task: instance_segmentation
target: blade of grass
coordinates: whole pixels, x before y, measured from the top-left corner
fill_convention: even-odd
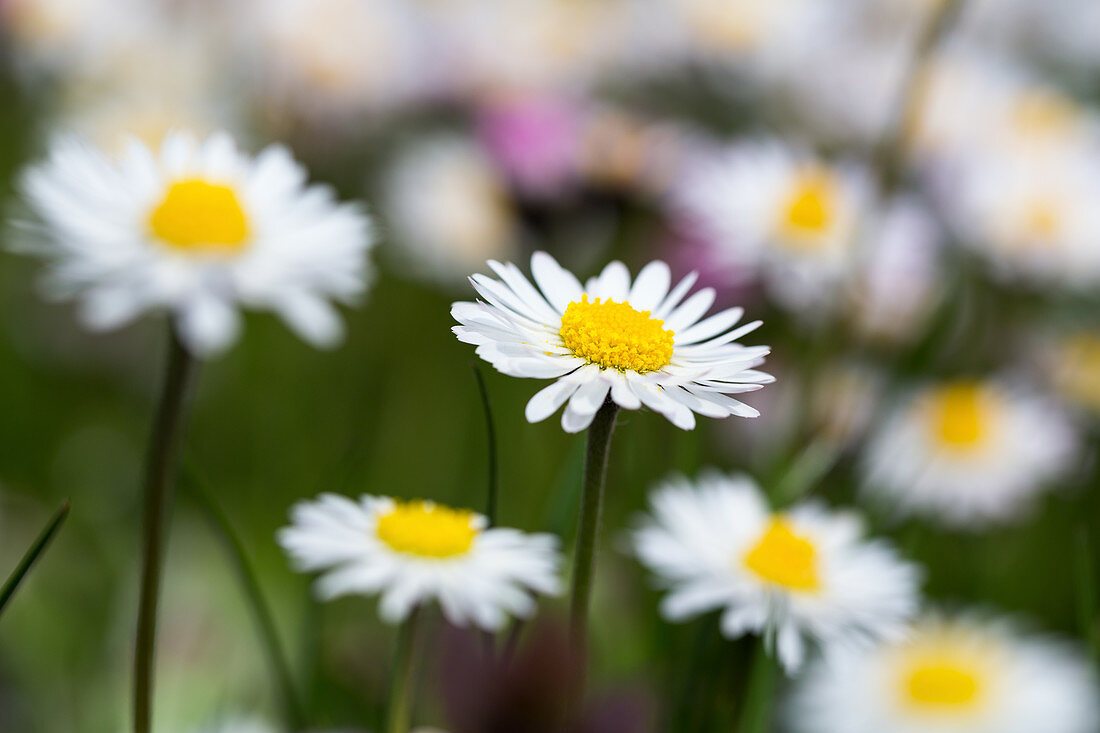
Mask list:
[[[499,489],[497,445],[495,427],[487,387],[481,370],[476,363],[471,364],[475,375],[486,421],[488,452],[488,483],[486,503],[486,516],[490,526],[495,525],[497,520],[498,498]]]
[[[742,733],[765,733],[770,730],[774,708],[775,693],[778,680],[778,668],[776,662],[767,654],[763,641],[758,641],[753,658],[745,691],[740,718],[740,724],[736,729]]]
[[[0,613],[2,613],[8,603],[14,595],[23,580],[43,553],[65,520],[70,510],[70,503],[67,499],[56,512],[48,523],[25,553],[17,566],[0,590]]]
[[[204,488],[204,483],[190,464],[184,466],[184,490],[194,500],[221,540],[231,563],[234,567],[247,602],[251,608],[259,636],[267,657],[272,678],[283,707],[286,730],[291,733],[301,730],[305,725],[305,717],[301,708],[285,651],[279,639],[270,607],[265,598],[243,544],[228,518]]]

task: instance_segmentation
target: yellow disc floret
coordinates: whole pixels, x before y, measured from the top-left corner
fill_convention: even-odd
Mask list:
[[[560,332],[562,341],[575,355],[603,368],[644,373],[660,370],[672,361],[674,332],[664,328],[663,320],[652,318],[650,311],[637,311],[626,302],[602,301],[599,297],[590,303],[586,294],[580,301],[570,303],[563,314]]]
[[[974,447],[982,441],[989,429],[988,398],[986,391],[980,383],[972,382],[959,382],[943,387],[932,397],[932,417],[934,434],[939,443],[947,447],[958,448]]]
[[[816,241],[831,228],[836,217],[837,184],[833,176],[824,170],[814,168],[801,173],[796,178],[782,210],[780,225],[781,236],[796,244],[808,244]]]
[[[479,530],[474,521],[474,513],[469,510],[460,510],[438,505],[428,501],[417,500],[406,502],[396,502],[393,509],[379,517],[376,531],[379,539],[396,551],[431,558],[448,558],[464,554],[470,549]]]
[[[936,709],[947,710],[968,708],[978,699],[980,691],[980,683],[977,671],[954,660],[924,660],[909,670],[905,680],[904,690],[906,698],[912,706],[927,709]]]
[[[149,218],[149,227],[154,236],[171,248],[191,252],[238,252],[247,245],[249,230],[247,219],[235,192],[227,186],[211,184],[200,180],[185,180],[173,184]]]
[[[770,522],[764,534],[743,558],[743,565],[764,581],[795,591],[812,592],[819,591],[821,586],[819,577],[816,549],[811,541],[795,533],[788,522],[783,517],[775,517]]]

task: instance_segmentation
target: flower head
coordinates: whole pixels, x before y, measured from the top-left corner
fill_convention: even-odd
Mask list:
[[[761,633],[789,672],[802,665],[808,640],[827,649],[898,636],[917,609],[919,571],[901,560],[884,543],[860,541],[861,524],[851,515],[832,513],[816,503],[803,504],[781,512],[770,511],[759,488],[745,477],[714,475],[693,484],[682,478],[670,481],[651,496],[652,518],[632,535],[635,553],[670,591],[661,604],[662,615],[676,622],[714,610],[721,611],[722,634],[733,639],[749,632]]]
[[[925,387],[913,393],[890,415],[869,444],[864,462],[866,489],[888,501],[900,512],[922,514],[956,526],[979,527],[1018,516],[1054,477],[1070,466],[1078,442],[1072,427],[1056,404],[1019,387],[988,380],[955,380]]]
[[[973,617],[943,618],[931,617],[921,620],[904,640],[869,649],[849,650],[810,669],[797,690],[792,707],[794,730],[800,733],[994,733],[1085,733],[1093,730],[1100,708],[1095,677],[1078,651],[1047,639],[1021,635],[1004,622]]]
[[[485,518],[469,510],[450,508],[427,501],[401,501],[386,497],[363,496],[357,501],[327,493],[316,500],[298,503],[292,511],[292,525],[279,531],[278,540],[302,572],[325,571],[316,583],[316,594],[325,599],[352,594],[381,594],[380,613],[385,622],[398,623],[423,601],[438,600],[448,620],[459,626],[472,624],[491,631],[500,628],[509,614],[524,617],[534,611],[533,593],[555,594],[558,590],[557,572],[560,562],[556,538],[543,534],[528,535],[513,529],[487,527]]]
[[[172,134],[156,152],[134,139],[120,158],[112,158],[76,140],[65,139],[54,145],[48,160],[25,173],[23,193],[40,220],[33,229],[40,237],[34,249],[51,263],[47,283],[49,294],[79,300],[83,322],[95,329],[119,327],[148,309],[167,308],[176,318],[180,336],[190,350],[202,356],[228,348],[241,327],[237,305],[274,310],[303,338],[318,346],[335,345],[342,336],[341,320],[327,300],[351,301],[365,290],[368,271],[365,255],[372,244],[369,220],[354,206],[337,203],[330,188],[306,185],[306,173],[282,146],[269,147],[253,160],[239,152],[229,135],[217,134],[201,143],[188,135]]]
[[[746,347],[733,341],[759,327],[759,321],[730,330],[741,319],[742,309],[733,307],[702,320],[715,298],[713,289],[702,289],[684,299],[697,277],[693,273],[671,289],[669,266],[659,261],[649,263],[632,283],[627,267],[615,261],[584,285],[546,253],[538,252],[532,257],[532,270],[537,289],[513,264],[489,263],[502,280],[476,275],[470,280],[485,301],[455,303],[451,313],[460,324],[452,329],[461,341],[477,345],[477,354],[504,373],[513,376],[557,380],[533,396],[526,408],[527,420],[538,423],[567,403],[561,426],[570,433],[585,429],[608,397],[625,409],[638,409],[644,405],[665,416],[681,429],[693,429],[696,413],[712,417],[755,417],[760,413],[728,395],[753,391],[774,380],[756,369],[770,349],[766,347]]]

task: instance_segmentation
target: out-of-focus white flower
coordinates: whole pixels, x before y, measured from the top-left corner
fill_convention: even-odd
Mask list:
[[[445,284],[462,283],[471,271],[489,259],[512,257],[516,252],[519,236],[519,222],[504,179],[499,170],[474,141],[454,135],[420,139],[414,142],[393,161],[385,178],[384,204],[387,223],[391,227],[399,258],[410,270]]]
[[[866,489],[902,514],[923,514],[953,526],[976,528],[1018,517],[1056,476],[1069,468],[1076,451],[1076,433],[1058,406],[1024,388],[997,381],[960,380],[922,387],[913,393],[884,422],[867,448],[864,464]]]
[[[696,413],[709,417],[757,417],[759,412],[729,395],[755,391],[774,378],[755,369],[769,352],[768,347],[747,347],[734,341],[762,325],[758,321],[733,329],[744,313],[742,308],[731,308],[702,319],[716,298],[714,289],[701,289],[685,299],[697,276],[693,273],[671,288],[669,265],[657,260],[646,265],[632,282],[626,266],[615,260],[584,285],[543,251],[532,256],[531,270],[538,289],[511,263],[488,262],[501,281],[477,273],[470,280],[484,301],[454,303],[451,314],[461,325],[452,328],[460,341],[477,345],[477,354],[505,375],[555,380],[532,397],[524,411],[529,422],[542,421],[566,404],[561,425],[568,432],[578,432],[588,427],[608,397],[621,407],[634,410],[647,406],[684,430],[694,429]]]
[[[776,141],[741,143],[691,164],[678,190],[672,193],[673,214],[681,225],[711,244],[717,265],[741,277],[759,277],[774,300],[791,309],[808,312],[832,303],[855,261],[860,228],[872,199],[871,184],[864,168],[853,164],[833,164]]]
[[[578,172],[581,128],[584,112],[582,104],[571,99],[547,95],[535,96],[506,94],[484,101],[478,115],[478,132],[483,144],[518,190],[533,197],[551,197],[561,194],[575,182]]]
[[[810,0],[778,0],[774,2],[756,2],[752,0],[665,0],[671,11],[670,17],[686,51],[709,59],[762,64],[770,57],[781,57],[795,51],[798,44],[805,42],[811,31],[824,16],[821,5]]]
[[[1100,5],[1090,0],[1048,0],[1042,3],[1035,3],[1028,0],[976,0],[965,5],[959,32],[983,44],[1000,48],[1005,52],[1028,54],[1032,59],[1055,65],[1063,70],[1086,70],[1100,65]]]
[[[307,117],[341,116],[365,110],[389,109],[426,90],[433,83],[431,65],[433,61],[420,24],[410,5],[400,0],[253,0],[239,19],[242,37],[256,40],[256,72],[264,80],[275,104],[284,104]]]
[[[815,379],[809,402],[811,419],[824,438],[842,446],[849,446],[862,438],[874,419],[877,406],[883,390],[883,375],[866,364],[855,362],[838,362],[823,369],[819,377]]]
[[[228,719],[200,729],[197,733],[275,733],[275,728],[268,723],[258,718],[244,717],[237,717]]]
[[[337,203],[330,188],[307,185],[307,174],[283,147],[271,146],[254,159],[242,154],[228,135],[218,134],[201,143],[189,135],[171,135],[157,152],[134,139],[120,158],[112,158],[76,139],[58,140],[46,161],[27,171],[21,183],[26,200],[40,220],[32,228],[32,249],[51,262],[46,283],[49,296],[80,301],[82,321],[94,329],[115,328],[151,309],[166,308],[175,316],[180,336],[192,352],[203,356],[226,349],[241,328],[238,306],[269,309],[279,314],[301,337],[318,346],[334,346],[342,337],[342,321],[327,299],[350,301],[365,292],[369,271],[366,254],[372,244],[369,220],[354,206]]]
[[[448,68],[452,84],[480,93],[552,91],[574,91],[591,86],[622,54],[631,52],[631,15],[641,3],[633,0],[605,0],[601,2],[575,2],[567,0],[451,0],[431,8],[443,44],[448,47]]]
[[[681,478],[670,481],[651,496],[652,520],[632,535],[635,552],[669,590],[660,609],[668,620],[680,621],[714,610],[721,610],[722,634],[733,639],[749,632],[761,633],[788,672],[797,670],[804,660],[806,643],[819,644],[827,651],[900,636],[918,606],[919,570],[898,559],[892,548],[880,542],[863,541],[861,522],[851,514],[833,513],[816,503],[807,503],[773,514],[758,487],[749,478],[711,474],[693,484]]]
[[[904,196],[892,200],[869,224],[864,233],[857,273],[852,283],[851,298],[856,328],[867,337],[890,343],[904,341],[920,327],[942,295],[939,286],[939,258],[943,234],[940,225],[925,207],[913,198]]]
[[[379,611],[384,622],[399,623],[421,603],[437,600],[449,622],[459,626],[472,624],[487,630],[498,630],[510,616],[527,617],[535,611],[534,593],[555,594],[559,591],[558,570],[561,560],[555,537],[545,534],[526,534],[514,529],[487,527],[486,518],[469,510],[450,508],[427,501],[400,501],[387,497],[362,496],[359,501],[327,493],[313,501],[301,502],[292,509],[292,525],[279,531],[278,540],[298,569],[307,572],[324,571],[314,587],[323,600],[351,594],[381,594]]]
[[[941,193],[945,214],[964,242],[986,260],[995,275],[1009,281],[1037,286],[1090,287],[1100,281],[1100,211],[1095,204],[1096,191],[1100,189],[1100,152],[1099,148],[1081,150],[1079,158],[1045,158],[1041,159],[993,157],[968,161]]]
[[[0,37],[7,39],[15,52],[17,62],[29,72],[43,72],[62,75],[80,70],[82,66],[109,52],[117,44],[133,37],[142,35],[154,4],[124,0],[4,0],[0,5]]]
[[[850,650],[815,664],[797,686],[788,716],[796,733],[1047,733],[1091,733],[1100,717],[1097,679],[1078,648],[1040,636],[1021,634],[1005,621],[974,616],[952,618],[932,617],[922,620],[904,641],[860,650]]]

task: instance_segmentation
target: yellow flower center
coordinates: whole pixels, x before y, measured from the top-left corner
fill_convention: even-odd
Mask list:
[[[405,502],[397,502],[392,510],[378,518],[377,537],[395,551],[430,558],[447,558],[466,554],[480,530],[473,525],[474,513],[469,510],[458,510],[421,500]]]
[[[149,226],[155,237],[173,249],[195,253],[235,253],[245,248],[249,235],[248,222],[235,192],[228,187],[199,180],[183,180],[172,185],[161,202],[150,215]]]
[[[1026,136],[1061,136],[1070,131],[1079,117],[1078,109],[1070,99],[1062,95],[1043,89],[1035,89],[1021,94],[1015,103],[1011,115],[1018,131]]]
[[[1056,368],[1055,380],[1059,388],[1069,399],[1094,410],[1100,410],[1100,334],[1084,333],[1069,338],[1058,351],[1061,357]]]
[[[910,706],[927,711],[959,711],[971,708],[981,699],[981,673],[970,663],[948,657],[919,660],[905,673],[903,683],[903,697]]]
[[[940,388],[932,400],[932,415],[934,435],[943,446],[955,448],[973,447],[982,441],[988,431],[989,423],[987,393],[980,383],[961,382]]]
[[[569,303],[562,317],[560,336],[564,345],[576,355],[604,368],[644,373],[658,370],[670,364],[673,354],[673,332],[665,328],[663,320],[653,318],[649,311],[637,311],[626,302],[602,301],[599,297],[590,303],[587,295],[583,295],[581,301]]]
[[[743,559],[744,565],[762,579],[790,590],[804,592],[815,592],[821,588],[815,547],[811,541],[795,533],[783,517],[774,517],[759,541],[746,554]]]
[[[783,208],[780,224],[781,234],[787,239],[797,244],[810,244],[830,229],[836,218],[837,185],[833,177],[826,171],[815,168],[799,174],[788,195],[786,203]]]
[[[1026,209],[1024,221],[1024,232],[1029,242],[1048,242],[1057,237],[1062,228],[1062,221],[1061,208],[1055,201],[1048,199],[1037,199]]]

